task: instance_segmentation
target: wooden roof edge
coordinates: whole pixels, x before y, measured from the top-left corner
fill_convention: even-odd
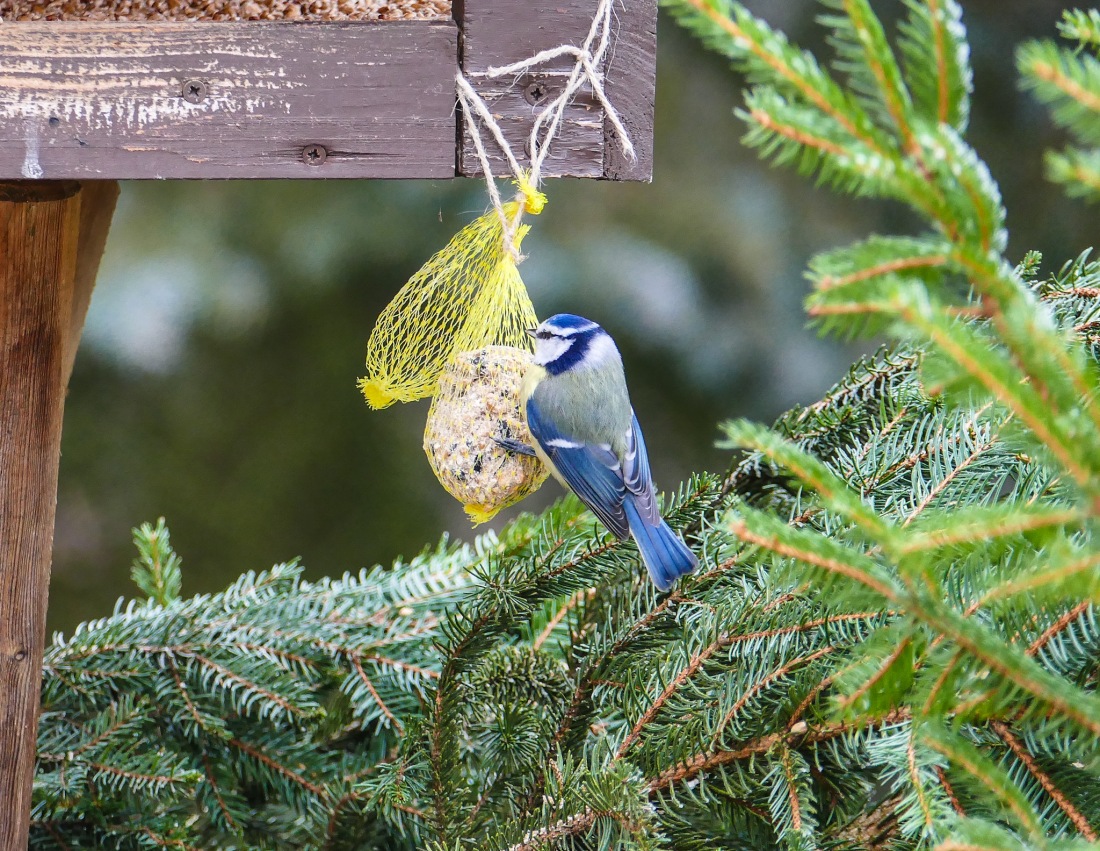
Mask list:
[[[0,180],[279,178],[446,178],[480,173],[455,103],[454,76],[458,66],[489,104],[514,149],[522,152],[538,107],[562,80],[567,66],[550,62],[532,73],[501,81],[485,78],[485,67],[518,61],[548,47],[584,41],[597,0],[466,0],[454,4],[455,21],[281,23],[277,22],[48,22],[0,23]],[[647,181],[651,175],[655,58],[656,0],[625,0],[616,4],[614,35],[605,69],[605,90],[631,135],[638,157],[628,160],[592,94],[583,92],[568,109],[544,168],[544,175]]]

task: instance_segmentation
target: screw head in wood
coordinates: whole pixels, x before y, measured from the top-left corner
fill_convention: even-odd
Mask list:
[[[551,89],[548,83],[542,80],[533,80],[524,87],[523,94],[526,101],[532,105],[540,105],[549,97]]]
[[[197,104],[206,98],[207,94],[207,88],[205,84],[198,80],[188,80],[183,83],[181,87],[181,95],[184,100],[188,102]]]
[[[302,151],[302,159],[304,163],[310,166],[321,166],[327,158],[328,152],[324,146],[317,144],[311,144],[304,147]]]

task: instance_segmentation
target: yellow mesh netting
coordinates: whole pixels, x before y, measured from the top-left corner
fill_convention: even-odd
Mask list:
[[[434,394],[442,370],[456,354],[495,344],[531,349],[525,330],[537,324],[535,311],[518,271],[513,253],[506,250],[504,227],[498,212],[490,211],[464,228],[403,286],[379,317],[369,339],[366,362],[367,375],[358,384],[371,408],[383,408],[395,401],[408,402]],[[540,213],[546,197],[522,184],[525,212]],[[503,205],[508,222],[519,214],[519,200]],[[515,230],[515,254],[529,226],[521,225]]]
[[[531,342],[525,331],[538,324],[533,306],[518,271],[519,246],[529,227],[517,224],[522,213],[539,214],[547,200],[526,175],[517,181],[520,191],[517,200],[490,211],[461,230],[404,285],[380,315],[367,343],[366,376],[357,383],[373,409],[434,395],[424,434],[424,448],[438,481],[465,506],[474,523],[481,523],[538,488],[547,479],[547,471],[539,459],[505,450],[495,441],[507,439],[533,444],[522,408],[522,383],[531,359]]]

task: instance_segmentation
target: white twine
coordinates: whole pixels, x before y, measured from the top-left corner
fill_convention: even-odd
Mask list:
[[[607,97],[599,69],[610,44],[614,0],[600,0],[587,37],[580,47],[565,44],[542,51],[526,59],[508,65],[488,67],[484,75],[491,79],[512,75],[516,76],[550,60],[563,56],[574,56],[574,65],[562,91],[535,118],[528,141],[530,167],[527,181],[536,189],[540,186],[542,169],[553,139],[560,129],[565,110],[579,90],[587,83],[613,127],[625,154],[632,161],[636,159],[636,153],[623,122]],[[502,222],[506,249],[518,264],[523,258],[515,244],[515,236],[524,212],[522,192],[517,199],[521,201],[514,217],[510,221],[505,211],[477,120],[488,129],[518,182],[523,175],[523,169],[488,107],[460,70],[456,75],[457,94],[486,182],[491,202]]]

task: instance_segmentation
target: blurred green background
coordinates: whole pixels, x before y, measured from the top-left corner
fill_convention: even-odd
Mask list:
[[[446,532],[465,540],[475,535],[460,508],[434,481],[420,447],[426,403],[370,412],[355,389],[370,328],[386,302],[423,261],[487,205],[481,181],[393,182],[217,182],[124,184],[66,405],[49,627],[69,631],[78,621],[107,614],[120,594],[129,595],[130,527],[165,515],[184,561],[185,594],[219,589],[241,572],[300,556],[310,576],[335,574],[413,554]],[[790,406],[815,400],[871,342],[854,346],[818,338],[801,313],[806,261],[815,252],[877,232],[912,232],[918,224],[900,207],[838,197],[789,172],[768,168],[738,144],[744,127],[734,115],[743,81],[664,16],[660,23],[654,182],[650,185],[550,180],[548,205],[525,242],[523,273],[540,317],[564,310],[590,316],[605,325],[621,345],[636,411],[645,430],[658,486],[673,489],[694,470],[725,468],[726,456],[713,448],[718,421],[737,415],[768,421]],[[1053,35],[1062,2],[963,1],[977,83],[970,138],[1000,184],[1009,210],[1010,257],[1040,248],[1047,272],[1099,240],[1097,211],[1067,200],[1042,179],[1041,151],[1062,141],[1042,109],[1018,87],[1013,48],[1024,38]],[[802,45],[822,49],[821,6],[804,0],[748,4]],[[553,481],[527,502],[498,516],[497,526],[522,509],[537,509],[561,495]],[[887,18],[901,14],[900,1],[874,4]]]

